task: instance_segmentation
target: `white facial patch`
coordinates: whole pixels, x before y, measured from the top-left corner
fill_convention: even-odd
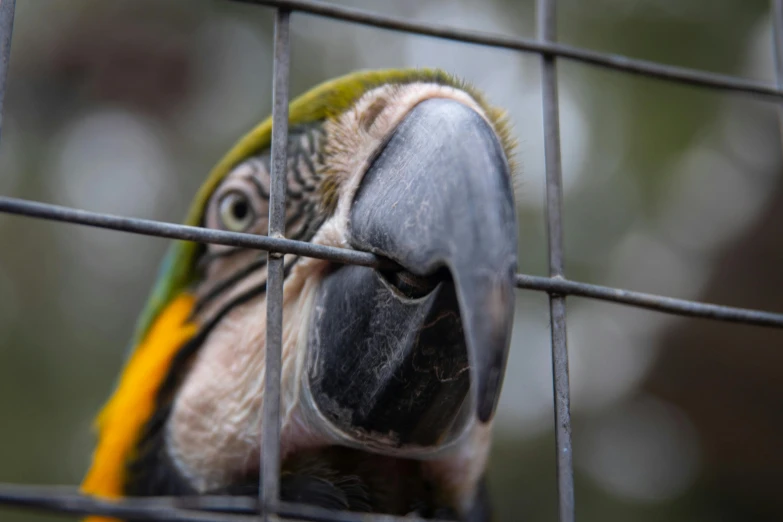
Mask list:
[[[363,95],[354,106],[336,119],[326,123],[326,130],[329,137],[325,150],[328,167],[327,175],[334,176],[339,186],[338,204],[335,213],[319,230],[312,242],[337,247],[349,248],[349,229],[348,225],[351,206],[364,175],[395,129],[415,106],[428,99],[443,98],[454,100],[468,106],[484,118],[489,125],[494,126],[480,105],[467,93],[454,87],[433,83],[413,83],[398,85],[386,85],[372,90]]]

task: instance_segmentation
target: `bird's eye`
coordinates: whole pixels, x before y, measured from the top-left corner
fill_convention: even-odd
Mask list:
[[[248,197],[240,191],[231,191],[222,197],[219,204],[219,216],[223,227],[229,231],[240,232],[247,230],[255,219],[255,213]]]

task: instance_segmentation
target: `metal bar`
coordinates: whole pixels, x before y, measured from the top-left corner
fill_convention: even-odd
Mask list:
[[[394,264],[371,253],[313,244],[306,242],[240,233],[227,232],[204,228],[93,212],[21,199],[0,196],[0,212],[56,221],[109,229],[150,236],[224,245],[291,254],[327,260],[332,262],[352,264],[377,268],[394,269]],[[556,278],[517,274],[516,283],[519,288],[565,295],[574,295],[638,307],[671,314],[776,328],[783,328],[783,314],[710,304]]]
[[[0,505],[33,510],[66,513],[82,516],[93,515],[129,518],[136,520],[167,520],[179,522],[244,522],[257,521],[258,501],[257,497],[212,496],[172,497],[131,497],[110,501],[81,494],[76,488],[67,486],[45,486],[0,484]],[[418,522],[419,518],[330,510],[307,505],[281,502],[276,512],[281,518],[306,520],[316,522],[367,522],[371,520],[387,522]],[[439,522],[438,520],[426,519],[430,522]]]
[[[5,95],[8,69],[9,65],[15,9],[15,0],[0,0],[0,132],[2,132],[3,112],[3,106]]]
[[[783,98],[783,89],[753,80],[670,65],[613,54],[603,53],[553,42],[506,36],[454,28],[438,24],[412,21],[402,18],[311,0],[233,0],[240,2],[283,8],[319,16],[381,28],[488,46],[543,54],[619,71],[685,84],[757,95],[768,98]]]
[[[95,515],[137,520],[156,520],[174,522],[257,522],[257,516],[251,516],[221,513],[208,513],[185,509],[180,509],[174,499],[161,500],[153,498],[145,499],[134,499],[113,501],[82,495],[74,488],[68,487],[0,484],[0,505],[82,516]]]
[[[0,196],[0,212],[26,216],[30,217],[115,230],[144,235],[167,238],[240,247],[291,254],[365,266],[377,267],[384,263],[373,254],[285,239],[244,233],[238,233],[144,219],[125,217],[88,211],[22,199]]]
[[[424,522],[424,519],[412,516],[400,516],[355,512],[337,511],[304,504],[282,502],[278,513],[281,517],[306,520],[316,522]],[[441,520],[433,519],[426,519],[427,522],[447,522]]]
[[[565,296],[550,293],[550,324],[552,343],[552,359],[555,417],[555,437],[557,456],[558,509],[560,522],[573,522],[575,518],[574,493],[574,478],[571,433],[569,367],[567,343]],[[549,273],[551,278],[562,278],[564,273],[562,206],[562,174],[556,58],[551,55],[542,55],[542,94],[546,179],[546,216],[549,253]],[[537,0],[538,38],[546,43],[556,40],[556,0]]]
[[[270,251],[268,257],[266,306],[267,311],[265,383],[263,408],[259,492],[264,522],[270,519],[270,512],[276,511],[279,502],[280,460],[280,403],[283,306],[284,254]],[[285,205],[287,178],[288,114],[289,95],[288,91],[290,58],[289,33],[290,11],[279,9],[276,14],[274,36],[273,96],[269,221],[268,237],[284,239],[285,229]]]
[[[775,62],[776,79],[777,85],[779,89],[783,88],[783,0],[772,0],[771,5],[772,16],[773,44],[773,54]]]
[[[775,63],[776,82],[778,89],[783,89],[783,0],[772,0],[771,5],[772,28],[773,36],[773,55]],[[778,121],[781,141],[783,142],[783,108],[779,104],[777,108],[778,116]]]
[[[680,299],[573,281],[562,278],[554,278],[517,274],[516,279],[517,287],[527,289],[562,295],[571,295],[611,302],[681,316],[685,316],[758,326],[779,328],[783,327],[783,314],[724,306]]]

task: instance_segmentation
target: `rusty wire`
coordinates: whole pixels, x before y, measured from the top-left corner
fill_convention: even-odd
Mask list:
[[[135,218],[110,215],[0,195],[0,212],[158,237],[251,248],[269,252],[269,281],[267,293],[267,374],[263,418],[263,442],[259,497],[146,497],[110,501],[83,496],[73,487],[0,484],[0,506],[20,507],[66,514],[115,516],[143,520],[162,520],[183,522],[244,521],[279,518],[315,521],[343,521],[347,522],[413,520],[409,517],[339,512],[279,501],[280,432],[279,415],[282,308],[282,254],[292,254],[372,267],[387,267],[389,262],[368,253],[284,239],[285,175],[289,93],[288,86],[290,58],[289,20],[292,11],[380,28],[492,47],[540,54],[542,63],[542,103],[544,126],[546,178],[546,216],[549,250],[549,277],[517,274],[516,287],[545,292],[550,296],[550,312],[558,481],[559,521],[572,522],[575,518],[574,474],[572,453],[565,297],[574,295],[678,315],[783,329],[783,314],[697,302],[567,280],[564,275],[559,114],[557,94],[557,59],[565,59],[662,80],[735,92],[776,102],[783,97],[783,0],[772,0],[777,85],[770,85],[745,79],[592,51],[556,43],[556,0],[537,0],[538,39],[534,40],[476,32],[409,20],[311,0],[233,0],[275,8],[272,163],[270,194],[269,236],[236,233]],[[0,131],[14,15],[15,0],[0,0]]]

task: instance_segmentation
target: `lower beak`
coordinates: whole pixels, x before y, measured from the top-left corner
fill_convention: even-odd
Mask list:
[[[481,115],[461,103],[446,99],[430,99],[415,106],[397,128],[364,176],[351,209],[349,230],[352,246],[392,260],[402,268],[386,272],[355,266],[340,267],[326,277],[318,292],[309,333],[307,387],[311,401],[324,423],[341,438],[385,450],[441,447],[458,438],[476,418],[483,423],[491,420],[499,397],[511,337],[517,230],[508,163],[497,135]]]

